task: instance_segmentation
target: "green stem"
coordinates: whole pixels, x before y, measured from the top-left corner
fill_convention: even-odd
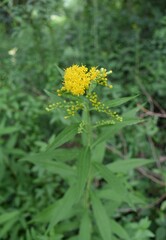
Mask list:
[[[84,110],[83,116],[83,120],[85,123],[85,132],[83,133],[84,135],[83,140],[84,140],[83,142],[84,146],[88,146],[91,152],[92,139],[93,141],[92,136],[92,126],[90,114],[89,106],[90,105],[86,104]],[[88,175],[86,187],[85,191],[84,200],[84,204],[86,208],[89,208],[89,195],[91,184],[92,178],[91,174],[92,176],[92,169],[91,162],[90,163],[89,173]],[[91,159],[89,160],[91,161]]]
[[[85,199],[84,197],[85,201],[84,199],[85,203],[85,208],[89,208],[89,204],[90,206],[89,201],[90,190],[92,179],[92,178],[91,174],[92,170],[90,165],[89,175],[88,176],[87,183],[85,191]]]
[[[89,107],[87,110],[87,138],[88,146],[91,147],[92,139],[92,131],[91,120],[89,111]]]
[[[85,130],[83,134],[82,133],[83,141],[83,145],[85,146],[89,146],[89,148],[91,148],[92,140],[92,128],[90,115],[89,110],[89,106],[87,103],[84,107],[83,115],[82,119],[85,124]]]

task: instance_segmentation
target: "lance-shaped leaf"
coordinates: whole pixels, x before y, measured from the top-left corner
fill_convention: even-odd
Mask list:
[[[152,163],[154,163],[154,160],[150,160],[138,158],[131,158],[133,159],[125,160],[121,160],[108,164],[107,167],[113,172],[117,172],[117,173],[119,172],[126,173],[131,170],[138,167],[146,165]]]
[[[90,170],[90,150],[88,146],[87,148],[83,148],[80,154],[78,162],[77,171],[77,194],[78,200],[79,200],[83,193],[87,182]]]
[[[92,207],[96,223],[102,238],[102,240],[110,240],[112,239],[111,228],[110,220],[107,214],[106,210],[100,200],[95,194],[96,193],[91,192]]]
[[[105,127],[103,132],[102,132],[100,137],[98,138],[97,139],[92,145],[92,147],[94,147],[98,144],[102,142],[107,141],[113,137],[114,137],[114,135],[118,133],[122,128],[130,125],[136,124],[140,122],[142,122],[142,120],[138,119],[131,119],[129,120],[125,120],[119,123],[116,123],[115,125],[107,127]]]
[[[60,201],[56,209],[54,209],[54,215],[51,219],[50,221],[50,225],[49,228],[51,228],[55,226],[58,222],[64,220],[71,210],[76,201],[76,196],[75,185],[73,185],[73,187],[72,185],[64,196]]]
[[[112,219],[110,219],[111,226],[112,232],[122,239],[126,240],[130,240],[131,239],[125,229],[118,223],[114,220]]]
[[[76,124],[65,128],[59,135],[57,135],[53,142],[49,145],[48,144],[47,150],[58,148],[58,147],[74,138],[75,134],[76,135],[78,131],[78,124]]]
[[[112,172],[105,166],[99,163],[93,163],[93,165],[98,171],[102,177],[103,178],[110,184],[110,188],[114,191],[116,191],[116,195],[118,196],[119,194],[119,199],[122,201],[128,202],[129,201],[128,196],[128,192],[124,184],[123,179],[123,178],[116,175]]]
[[[110,200],[116,202],[120,204],[120,203],[124,202],[124,201],[132,205],[132,204],[143,204],[147,203],[145,201],[145,200],[140,197],[137,196],[134,192],[132,193],[133,192],[128,192],[126,197],[123,196],[125,195],[123,195],[113,187],[113,190],[110,186],[109,188],[99,190],[97,193],[99,197],[99,198],[104,199]],[[133,203],[131,204],[131,201]]]
[[[41,159],[32,159],[29,157],[30,158],[26,158],[26,160],[38,166],[39,166],[52,173],[58,174],[63,177],[73,176],[75,173],[73,169],[66,164],[64,163],[48,160],[44,159],[46,160]],[[34,158],[34,156],[32,157]]]
[[[20,215],[16,215],[15,217],[12,217],[1,226],[0,231],[0,239],[5,239],[7,234],[8,233],[12,231],[13,232],[14,227],[15,229],[15,224],[20,221]]]
[[[17,210],[14,211],[5,213],[4,213],[0,215],[0,224],[2,224],[12,219],[15,219],[17,217],[19,217],[17,216],[21,213]]]
[[[34,162],[34,163],[41,160],[45,161],[47,160],[51,160],[55,159],[59,161],[67,161],[72,160],[78,157],[79,151],[79,149],[77,148],[68,149],[62,148],[57,148],[59,149],[45,151],[37,153],[28,154],[19,160],[26,161],[26,160],[30,161]]]
[[[19,131],[19,127],[17,126],[10,127],[0,126],[0,137],[1,135],[12,134],[14,132]]]
[[[58,72],[60,73],[61,77],[64,77],[64,70],[62,70],[56,63],[55,65],[56,67]]]
[[[90,217],[87,211],[85,209],[85,211],[81,220],[81,223],[79,233],[79,238],[77,239],[82,240],[91,240],[91,222]]]
[[[106,106],[111,107],[116,107],[121,105],[127,102],[132,100],[138,96],[139,95],[135,95],[135,96],[126,97],[113,100],[107,101],[105,103]]]
[[[75,159],[77,159],[80,151],[78,147],[74,147],[76,148],[59,148],[55,150],[55,159],[59,161],[67,161]]]
[[[37,215],[34,219],[34,221],[41,222],[49,221],[49,225],[48,232],[53,227],[59,222],[65,219],[67,219],[72,208],[76,201],[76,197],[75,185],[74,185],[69,188],[69,189],[61,199],[56,201],[55,203],[48,207],[38,214]]]
[[[93,150],[92,155],[92,160],[93,162],[97,162],[101,163],[103,161],[105,153],[106,147],[106,142],[104,142],[106,141],[102,142],[97,145],[96,146]]]
[[[49,92],[48,90],[44,90],[46,94],[50,97],[51,101],[56,102],[63,102],[63,98],[62,98],[56,94],[54,93]]]
[[[99,198],[109,200],[114,201],[118,203],[120,203],[124,202],[124,196],[118,192],[117,193],[116,189],[113,188],[112,190],[110,186],[108,189],[102,189],[97,192],[97,196],[98,194]]]

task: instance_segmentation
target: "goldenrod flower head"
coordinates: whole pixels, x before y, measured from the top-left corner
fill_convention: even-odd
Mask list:
[[[102,68],[99,71],[96,67],[92,67],[89,69],[85,66],[73,65],[73,66],[66,68],[64,72],[63,86],[57,90],[58,96],[64,95],[62,99],[66,99],[66,100],[49,105],[46,110],[50,111],[61,108],[61,109],[65,110],[66,114],[65,118],[75,115],[79,110],[83,110],[88,99],[93,110],[95,110],[101,113],[104,113],[113,119],[109,122],[109,123],[114,124],[114,120],[118,121],[122,121],[122,119],[116,112],[112,112],[107,106],[98,99],[98,95],[94,90],[97,85],[101,85],[107,87],[112,88],[112,85],[108,85],[107,75],[113,72],[111,70],[107,73],[106,69]],[[82,95],[86,96],[86,100]],[[64,94],[68,92],[70,94]],[[105,123],[102,122],[103,126]]]
[[[60,96],[63,92],[67,92],[77,96],[82,95],[84,95],[86,91],[89,87],[92,81],[96,80],[96,82],[102,85],[107,86],[107,76],[106,69],[99,70],[95,67],[91,67],[90,71],[86,66],[82,65],[83,66],[74,65],[65,69],[64,76],[63,87],[59,90],[57,91]]]

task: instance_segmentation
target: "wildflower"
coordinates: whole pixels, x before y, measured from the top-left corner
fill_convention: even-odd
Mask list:
[[[92,81],[96,79],[100,75],[100,71],[95,68],[97,67],[92,67],[88,72],[88,68],[83,65],[82,66],[74,65],[65,70],[64,76],[64,80],[63,85],[61,89],[57,91],[60,96],[63,92],[67,92],[72,94],[73,95],[77,96],[84,95],[86,91],[89,87]]]
[[[88,100],[92,108],[91,110],[95,110],[99,112],[107,114],[112,120],[108,120],[107,123],[114,124],[115,121],[122,121],[122,119],[116,112],[112,112],[107,106],[98,99],[98,95],[94,90],[97,85],[101,85],[105,87],[112,88],[112,85],[108,85],[107,75],[113,72],[111,70],[107,73],[106,69],[102,68],[100,70],[95,67],[91,67],[90,69],[83,65],[82,66],[74,65],[73,66],[66,68],[64,72],[63,86],[59,89],[57,91],[58,96],[61,96],[67,100],[63,101],[53,104],[49,105],[46,110],[49,111],[59,108],[65,110],[66,114],[65,118],[75,115],[79,110],[83,110],[85,107],[85,103]],[[83,97],[85,95],[86,99]],[[104,125],[103,121],[102,124],[101,125]],[[81,125],[80,130],[81,132]]]

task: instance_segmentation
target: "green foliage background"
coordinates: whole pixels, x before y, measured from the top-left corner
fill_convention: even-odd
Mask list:
[[[35,1],[1,0],[0,6],[0,140],[0,240],[16,240],[76,239],[78,228],[77,221],[73,220],[60,225],[49,237],[46,233],[46,223],[34,223],[33,220],[37,213],[54,203],[65,193],[68,186],[59,174],[51,174],[44,169],[19,160],[30,153],[44,151],[46,147],[65,126],[70,124],[70,120],[65,121],[61,112],[47,114],[45,107],[49,101],[43,89],[54,92],[60,83],[61,79],[57,66],[64,68],[74,63],[102,67],[113,70],[111,81],[114,87],[110,94],[104,91],[104,98],[107,100],[139,94],[138,98],[125,105],[121,109],[125,115],[132,117],[138,115],[145,118],[145,122],[123,130],[110,141],[106,148],[105,163],[119,159],[126,159],[132,157],[154,159],[156,164],[130,171],[128,177],[131,185],[145,204],[134,211],[124,205],[117,215],[116,218],[132,236],[132,240],[147,240],[152,238],[148,229],[154,234],[156,240],[166,240],[166,221],[165,217],[166,205],[165,185],[166,179],[166,158],[165,153],[166,139],[165,135],[166,101],[165,97],[166,87],[166,5],[165,1],[117,0],[87,0],[83,1],[79,0],[62,1],[46,0]],[[64,146],[72,151],[77,151],[77,142]],[[11,56],[9,50],[17,48],[16,54]],[[94,239],[101,239],[96,235]],[[72,233],[69,229],[75,229]],[[114,239],[124,239],[119,237]],[[131,107],[135,109],[130,111]]]

